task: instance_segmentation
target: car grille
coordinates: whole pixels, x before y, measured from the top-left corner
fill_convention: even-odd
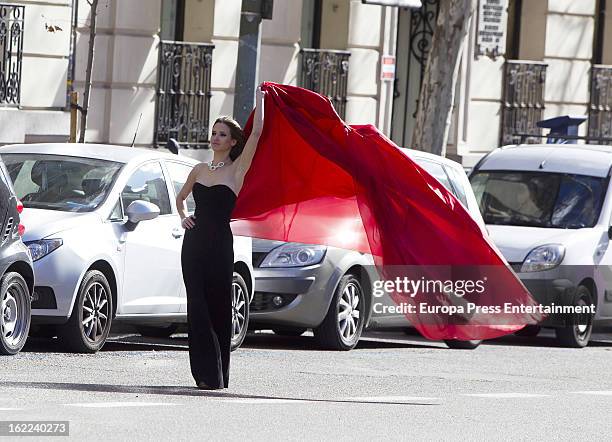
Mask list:
[[[39,286],[35,286],[33,291],[31,307],[33,309],[57,309],[56,298],[53,290],[51,287]]]
[[[522,266],[522,262],[509,262],[510,266],[514,272],[519,273]]]
[[[13,227],[14,219],[13,217],[10,217],[7,221],[5,228],[3,232],[2,241],[2,243],[6,242],[6,241],[11,233]]]
[[[260,311],[275,310],[283,307],[287,305],[293,301],[298,295],[292,294],[283,294],[263,292],[255,292],[253,299],[250,304],[250,311],[255,312]],[[280,305],[276,305],[273,301],[273,297],[279,296],[282,298],[282,302]]]
[[[252,263],[254,267],[259,267],[263,261],[265,257],[269,252],[253,252],[252,255]]]

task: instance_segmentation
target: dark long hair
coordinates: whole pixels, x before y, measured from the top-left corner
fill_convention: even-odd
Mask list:
[[[245,140],[244,133],[240,125],[237,121],[232,118],[228,116],[223,116],[216,119],[213,125],[219,123],[224,124],[229,127],[230,131],[230,135],[232,139],[236,140],[237,142],[231,149],[229,156],[232,161],[235,161],[242,152],[245,144]]]

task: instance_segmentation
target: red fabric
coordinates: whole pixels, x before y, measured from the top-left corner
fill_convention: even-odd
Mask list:
[[[481,305],[501,305],[505,302],[528,305],[536,304],[514,273],[505,267],[506,262],[458,200],[435,179],[410,159],[373,126],[348,126],[337,115],[328,99],[306,89],[266,82],[261,88],[266,92],[264,128],[252,163],[234,209],[232,226],[233,234],[293,242],[327,245],[371,253],[382,276],[388,279],[395,275],[393,266],[423,266],[422,274],[430,278],[453,279],[447,265],[472,266],[492,266],[495,277],[493,288],[468,301]],[[541,318],[530,314],[473,315],[468,323],[458,324],[443,314],[406,314],[407,319],[426,337],[432,339],[488,339],[512,332]],[[397,302],[419,302],[425,298],[409,299],[395,292],[391,297]],[[449,305],[447,298],[438,295],[426,301],[443,305]],[[245,132],[250,131],[252,115]],[[484,272],[476,270],[474,276]]]

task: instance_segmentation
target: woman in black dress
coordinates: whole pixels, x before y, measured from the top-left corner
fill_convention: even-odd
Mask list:
[[[183,242],[181,257],[182,270],[187,296],[189,354],[192,374],[198,387],[202,389],[228,388],[232,323],[233,236],[229,225],[230,217],[245,176],[251,164],[263,125],[263,112],[264,94],[259,86],[256,93],[256,106],[252,131],[246,143],[239,123],[228,117],[222,117],[216,120],[212,128],[211,145],[214,155],[212,162],[196,164],[176,199],[177,207],[186,233]],[[189,217],[185,215],[184,201],[192,191],[196,205],[195,214]]]

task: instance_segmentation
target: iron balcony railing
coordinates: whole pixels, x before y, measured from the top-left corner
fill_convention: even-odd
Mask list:
[[[176,139],[182,148],[208,148],[209,119],[210,111],[212,52],[215,45],[204,43],[195,43],[168,41],[161,40],[160,44],[157,83],[157,94],[154,141],[156,147],[164,147],[170,138]]]
[[[350,51],[312,49],[301,49],[301,65],[299,73],[299,85],[304,88],[314,91],[328,97],[331,101],[340,117],[344,119],[346,114],[347,89]]]
[[[25,6],[8,4],[0,4],[0,104],[11,105],[16,105],[20,104],[23,49],[23,40],[24,24]]]
[[[523,141],[529,143],[538,143],[542,134],[541,129],[535,124],[542,119],[545,106],[544,100],[547,64],[536,62],[508,60],[505,65],[501,136],[501,145],[517,144]],[[533,137],[525,137],[524,134],[533,135]]]

